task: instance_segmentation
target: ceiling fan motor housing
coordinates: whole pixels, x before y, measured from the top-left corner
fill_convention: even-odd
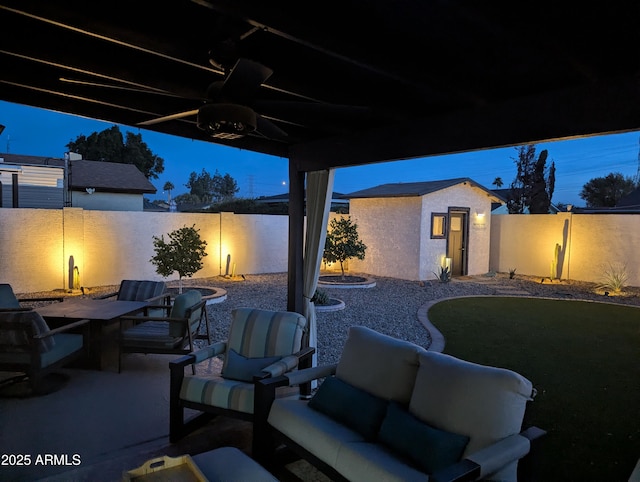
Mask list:
[[[254,131],[257,126],[257,120],[255,112],[250,108],[242,105],[223,103],[216,103],[202,106],[198,112],[197,124],[199,128],[206,132],[214,138],[231,139],[240,138]]]

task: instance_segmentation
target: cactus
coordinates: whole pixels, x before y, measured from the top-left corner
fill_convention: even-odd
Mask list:
[[[561,247],[558,243],[556,243],[554,251],[554,258],[551,263],[550,270],[550,280],[556,279],[557,277],[557,271],[559,255]]]

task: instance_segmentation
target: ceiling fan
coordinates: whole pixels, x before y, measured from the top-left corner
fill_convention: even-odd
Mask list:
[[[328,126],[334,130],[338,129],[339,121],[365,121],[371,113],[368,107],[307,101],[281,101],[256,99],[260,89],[274,71],[260,63],[244,58],[238,58],[231,68],[223,68],[226,73],[224,80],[213,82],[207,89],[205,103],[198,108],[141,122],[137,126],[147,126],[178,119],[197,116],[197,126],[212,137],[222,139],[236,139],[249,135],[255,135],[273,140],[287,140],[290,135],[273,121],[290,125],[306,127],[310,125],[317,127],[321,125]]]
[[[223,81],[217,81],[212,83],[207,90],[205,104],[196,109],[161,117],[138,123],[139,126],[146,126],[197,115],[197,124],[199,128],[215,138],[228,139],[237,139],[249,134],[254,133],[270,139],[283,139],[287,138],[287,133],[271,121],[258,113],[250,106],[255,101],[255,97],[260,87],[273,73],[271,69],[259,63],[241,57],[230,70]]]

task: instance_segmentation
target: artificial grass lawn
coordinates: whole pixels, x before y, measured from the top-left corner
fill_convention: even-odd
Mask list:
[[[429,319],[447,340],[444,352],[469,361],[512,369],[531,380],[538,393],[534,401],[528,404],[524,427],[535,425],[547,431],[537,480],[548,481],[627,481],[640,455],[640,308],[610,304],[576,301],[521,298],[479,297],[448,300],[435,304],[428,312]]]

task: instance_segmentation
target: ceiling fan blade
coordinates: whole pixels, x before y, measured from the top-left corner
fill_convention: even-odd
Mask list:
[[[61,77],[58,79],[64,83],[85,86],[118,90],[146,94],[150,94],[181,99],[200,101],[206,101],[206,97],[186,97],[182,95],[175,94],[167,91],[147,86],[129,87],[131,86],[109,84],[72,79]]]
[[[256,113],[256,122],[257,120],[256,132],[269,139],[276,140],[283,140],[287,138],[288,134],[271,121]]]
[[[259,63],[247,59],[241,58],[236,63],[226,78],[220,92],[221,98],[240,103],[247,103],[255,96],[261,85],[272,75],[273,70]]]
[[[195,109],[196,110],[187,111],[170,115],[157,118],[146,121],[141,122],[136,124],[138,126],[145,126],[152,125],[160,123],[167,121],[179,119],[197,115],[199,110]]]

